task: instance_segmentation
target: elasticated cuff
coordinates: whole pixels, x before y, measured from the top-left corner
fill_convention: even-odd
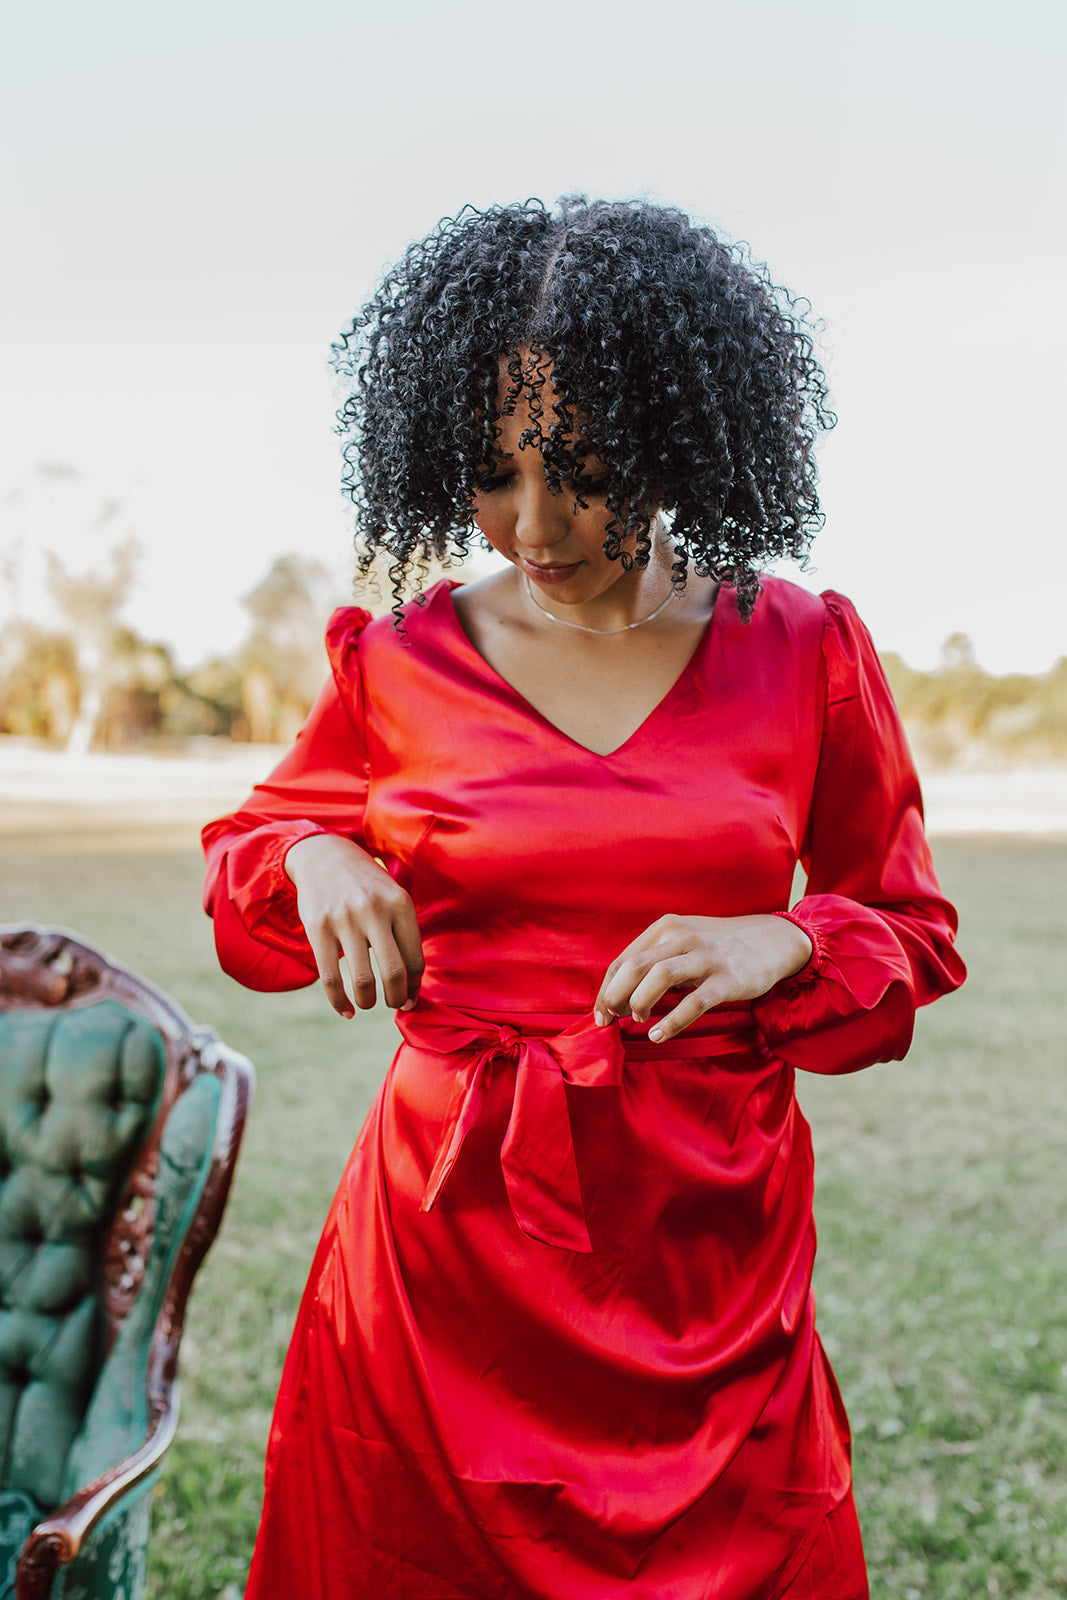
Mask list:
[[[777,911],[772,914],[791,922],[807,936],[812,946],[812,954],[807,963],[795,973],[779,981],[773,992],[783,998],[788,998],[810,986],[819,976],[825,961],[825,948],[818,924],[804,916],[798,909]]]

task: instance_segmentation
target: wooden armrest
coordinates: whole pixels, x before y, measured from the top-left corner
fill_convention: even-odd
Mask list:
[[[157,1467],[171,1445],[176,1432],[178,1416],[178,1388],[176,1382],[162,1409],[156,1417],[143,1444],[123,1461],[75,1494],[63,1505],[33,1529],[24,1547],[17,1567],[15,1600],[46,1600],[58,1567],[74,1561],[89,1531],[104,1515]]]

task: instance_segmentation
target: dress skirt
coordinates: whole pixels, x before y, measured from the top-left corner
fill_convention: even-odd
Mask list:
[[[564,1600],[771,1600],[778,1595],[842,1598],[841,1588],[811,1587],[834,1506],[849,1505],[848,1423],[813,1325],[810,1137],[793,1095],[792,1071],[762,1050],[742,1018],[718,1014],[715,1031],[659,1044],[575,1017],[503,1017],[422,1006],[399,1021],[406,1035],[346,1171],[322,1235],[287,1361],[271,1434],[264,1515],[247,1600]],[[853,1540],[854,1578],[862,1582],[862,1550]]]

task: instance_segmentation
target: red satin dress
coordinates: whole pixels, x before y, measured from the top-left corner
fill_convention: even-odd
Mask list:
[[[841,1074],[906,1053],[917,1007],[962,982],[951,909],[940,894],[923,833],[918,782],[871,642],[847,600],[769,579],[747,626],[727,588],[688,666],[636,732],[609,756],[593,754],[551,725],[480,657],[458,623],[447,582],[404,610],[404,631],[353,608],[336,613],[327,636],[333,675],[291,752],[238,813],[208,826],[209,892],[222,966],[253,989],[285,989],[314,982],[315,970],[282,861],[292,842],[318,830],[350,835],[379,857],[414,898],[427,964],[417,1009],[396,1018],[403,1038],[344,1174],[318,1248],[283,1375],[269,1446],[266,1497],[247,1600],[681,1600],[848,1600],[867,1591],[851,1503],[847,1420],[813,1324],[812,1140],[794,1097],[794,1068]],[[608,963],[664,912],[725,916],[787,909],[797,859],[808,870],[807,892],[792,914],[814,943],[811,964],[752,1004],[718,1008],[677,1039],[656,1046],[639,1025],[595,1026],[590,1009]]]

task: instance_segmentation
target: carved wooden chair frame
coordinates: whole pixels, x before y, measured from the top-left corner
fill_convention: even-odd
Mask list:
[[[221,1096],[208,1178],[172,1271],[152,1337],[148,1363],[146,1438],[135,1452],[79,1491],[32,1530],[17,1564],[15,1600],[46,1600],[58,1568],[74,1560],[95,1523],[159,1465],[175,1435],[178,1409],[177,1360],[187,1300],[193,1279],[218,1229],[231,1182],[250,1097],[253,1073],[248,1060],[224,1046],[212,1029],[196,1026],[164,992],[64,929],[24,926],[0,926],[0,1009],[76,1009],[106,999],[116,1000],[157,1029],[167,1056],[161,1101],[147,1137],[134,1159],[103,1242],[101,1291],[106,1320],[106,1348],[109,1352],[140,1288],[152,1235],[160,1138],[172,1105],[199,1074],[210,1073],[220,1080]]]

